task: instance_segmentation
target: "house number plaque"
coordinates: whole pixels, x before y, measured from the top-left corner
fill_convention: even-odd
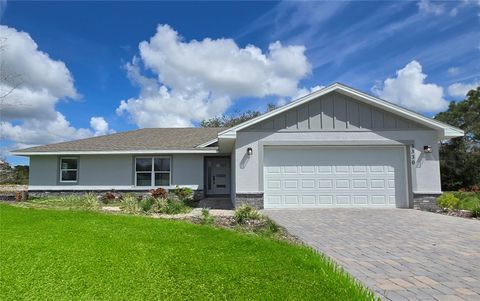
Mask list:
[[[411,157],[411,164],[414,165],[415,163],[415,151],[414,144],[412,144],[410,149]]]

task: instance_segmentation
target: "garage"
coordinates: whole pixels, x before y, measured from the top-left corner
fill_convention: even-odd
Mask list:
[[[303,208],[326,207],[374,207],[378,208],[399,207],[408,207],[406,168],[406,160],[405,146],[319,146],[291,147],[265,146],[264,151],[264,208]]]

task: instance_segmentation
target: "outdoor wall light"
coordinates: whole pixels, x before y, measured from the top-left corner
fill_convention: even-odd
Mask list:
[[[424,148],[424,153],[432,153],[433,149],[432,151],[432,146],[428,145],[425,145]]]
[[[250,147],[248,147],[247,150],[247,155],[251,156],[253,153],[253,149]]]

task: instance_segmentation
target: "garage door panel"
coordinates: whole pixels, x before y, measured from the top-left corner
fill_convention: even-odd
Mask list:
[[[346,195],[337,195],[336,197],[335,195],[336,204],[339,205],[349,205],[350,203],[350,196]]]
[[[385,206],[392,207],[406,207],[405,153],[402,147],[320,147],[298,148],[266,147],[264,152],[265,208],[324,207],[364,207],[368,206],[379,207]]]

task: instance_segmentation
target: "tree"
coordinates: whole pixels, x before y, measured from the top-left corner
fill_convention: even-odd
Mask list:
[[[438,120],[460,128],[465,131],[465,136],[451,139],[447,141],[442,141],[440,147],[440,161],[442,184],[442,190],[457,190],[463,188],[467,189],[480,186],[480,86],[475,89],[468,92],[465,100],[458,102],[451,102],[447,111],[439,113],[434,118]]]
[[[19,184],[24,185],[28,184],[29,166],[17,165],[19,166],[12,167],[4,158],[0,158],[0,184]]]
[[[239,124],[259,116],[263,114],[264,112],[252,110],[248,110],[248,111],[241,113],[237,111],[233,114],[229,115],[224,114],[220,116],[215,117],[205,120],[201,121],[200,126],[203,127],[232,127]],[[267,112],[272,111],[278,107],[274,104],[269,103],[267,106]]]

